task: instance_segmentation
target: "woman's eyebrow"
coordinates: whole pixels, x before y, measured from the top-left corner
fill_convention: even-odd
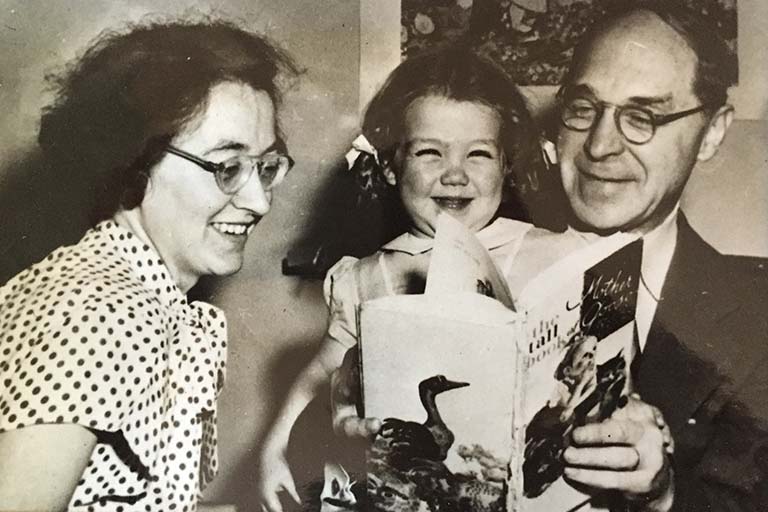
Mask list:
[[[246,145],[240,142],[237,142],[233,140],[226,139],[220,141],[211,148],[205,151],[202,155],[208,155],[215,152],[219,151],[230,150],[240,150],[247,149]]]
[[[204,152],[203,155],[205,156],[218,151],[240,151],[249,149],[249,146],[240,142],[229,140],[222,140],[210,149]],[[279,139],[275,139],[271,145],[261,152],[262,155],[270,152],[282,150],[285,146],[283,141]]]

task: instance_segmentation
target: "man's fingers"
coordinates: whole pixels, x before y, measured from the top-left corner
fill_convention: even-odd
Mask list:
[[[572,466],[579,466],[593,468],[608,469],[616,471],[630,471],[636,469],[640,461],[640,456],[635,448],[627,446],[611,446],[609,447],[600,447],[580,448],[570,447],[564,451],[564,458],[565,462]]]
[[[590,424],[573,429],[572,437],[573,441],[580,445],[602,445],[635,444],[643,435],[643,427],[635,422],[610,419],[603,422]]]
[[[602,471],[604,470],[570,467],[566,467],[564,471],[566,479],[599,489],[620,489],[632,492],[638,492],[640,478],[636,472]]]
[[[567,466],[564,470],[564,475],[567,480],[598,489],[607,490],[619,490],[627,495],[642,497],[652,493],[656,494],[668,484],[668,475],[652,477],[648,471],[615,471],[573,467]]]

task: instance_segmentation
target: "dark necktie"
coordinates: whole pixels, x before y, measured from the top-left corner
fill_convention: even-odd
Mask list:
[[[641,360],[642,356],[636,319],[633,325],[633,343],[631,355],[630,372],[631,379],[633,390],[637,390],[639,383],[639,376]]]

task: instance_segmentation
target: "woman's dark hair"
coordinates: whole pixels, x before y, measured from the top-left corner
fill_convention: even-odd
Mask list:
[[[38,141],[53,169],[60,172],[76,173],[76,179],[88,180],[97,199],[91,218],[93,223],[112,216],[119,208],[130,209],[141,203],[146,188],[148,172],[162,157],[164,148],[194,116],[205,109],[211,88],[221,82],[230,81],[242,83],[267,93],[276,105],[280,103],[279,77],[295,75],[298,70],[289,56],[262,36],[251,33],[230,22],[206,19],[201,21],[154,22],[128,26],[125,31],[109,31],[102,33],[80,58],[71,63],[60,75],[49,75],[47,79],[56,92],[56,99],[43,110]]]
[[[711,112],[726,104],[728,88],[737,82],[738,66],[734,53],[728,46],[716,28],[703,17],[680,0],[622,0],[611,4],[604,16],[594,24],[576,47],[569,71],[564,80],[565,85],[572,84],[576,73],[580,72],[591,51],[593,43],[617,22],[632,13],[644,11],[653,13],[682,37],[697,57],[697,63],[692,91]]]
[[[391,73],[383,86],[370,102],[365,114],[362,129],[363,133],[377,150],[381,166],[395,165],[394,158],[405,131],[406,112],[415,100],[427,96],[438,96],[453,100],[481,103],[493,109],[501,119],[500,140],[507,165],[503,204],[502,208],[507,216],[526,219],[528,215],[520,195],[537,188],[540,167],[543,163],[539,141],[540,134],[533,121],[524,100],[514,83],[500,67],[463,45],[456,45],[441,48],[407,58]],[[368,179],[378,181],[372,185],[379,190],[386,188],[380,168],[377,172],[367,173]],[[372,159],[367,158],[367,165],[373,164]]]

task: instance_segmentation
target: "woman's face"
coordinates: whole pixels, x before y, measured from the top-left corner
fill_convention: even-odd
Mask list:
[[[406,111],[404,138],[397,156],[395,169],[387,171],[386,176],[391,185],[397,184],[404,207],[412,219],[413,233],[418,236],[433,237],[437,215],[446,211],[474,232],[489,224],[501,204],[504,175],[504,160],[499,140],[500,118],[492,108],[479,103],[452,100],[441,96],[427,96],[415,100]]]
[[[182,158],[168,154],[151,170],[145,197],[138,208],[142,226],[182,290],[189,289],[202,275],[227,275],[238,271],[242,264],[245,243],[254,226],[270,209],[271,193],[263,189],[256,171],[244,186],[234,195],[225,194],[218,187],[213,174]],[[259,156],[276,144],[274,105],[267,94],[240,83],[224,82],[211,88],[206,109],[190,121],[172,143],[176,147],[206,160],[220,162],[234,156],[247,155]]]

